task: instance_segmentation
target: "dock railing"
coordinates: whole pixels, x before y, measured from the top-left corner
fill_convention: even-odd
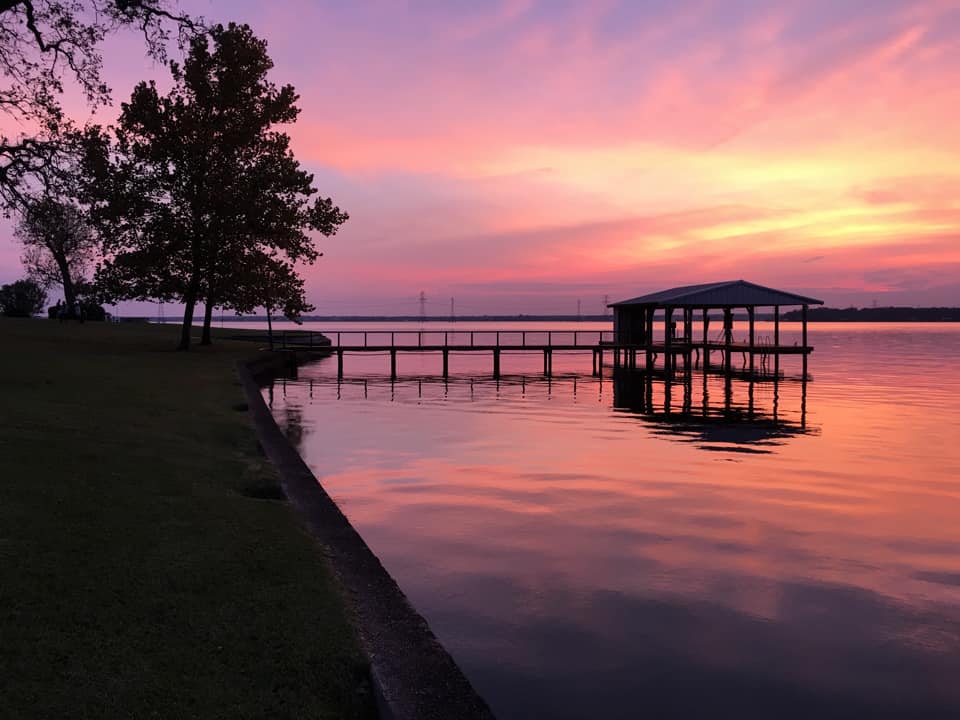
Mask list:
[[[613,343],[615,333],[611,330],[540,330],[536,329],[508,330],[455,330],[340,330],[323,333],[305,332],[281,332],[281,344],[282,348],[320,348],[321,344],[313,335],[322,335],[330,340],[330,344],[321,347],[332,349],[391,348],[403,349],[426,348],[449,349],[539,349],[557,347],[590,350],[603,343]]]

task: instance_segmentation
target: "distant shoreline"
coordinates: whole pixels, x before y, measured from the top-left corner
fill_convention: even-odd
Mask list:
[[[916,307],[844,308],[817,307],[808,309],[808,322],[960,322],[960,308],[942,307]],[[336,315],[324,316],[314,315],[301,317],[301,321],[306,323],[327,322],[333,323],[384,322],[410,323],[429,322],[463,323],[468,322],[606,322],[613,323],[613,315],[566,315],[516,314],[512,315],[490,315],[432,316]],[[223,315],[221,319],[236,322],[266,323],[266,315],[249,315],[243,316]],[[781,313],[781,320],[789,322],[799,321],[803,318],[800,310],[792,310]],[[151,317],[142,319],[152,322],[179,323],[180,319]],[[773,321],[773,313],[756,313],[757,321]],[[739,321],[747,321],[747,314],[734,312],[734,318]],[[719,313],[712,312],[711,319],[719,319]],[[196,317],[193,322],[202,322],[203,317]],[[284,321],[284,318],[275,318],[275,322]],[[216,315],[215,322],[220,320],[222,316]]]
[[[960,308],[940,307],[915,308],[909,307],[846,308],[842,309],[823,307],[808,309],[807,318],[809,322],[960,322]],[[802,319],[802,310],[792,310],[781,315],[782,319],[789,321],[798,321]]]

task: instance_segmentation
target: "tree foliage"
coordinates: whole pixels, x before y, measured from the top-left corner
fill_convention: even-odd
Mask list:
[[[23,279],[0,287],[0,314],[9,317],[32,317],[42,312],[46,299],[46,293],[40,285],[28,279]]]
[[[97,248],[97,238],[85,215],[79,207],[66,199],[44,196],[38,199],[29,201],[23,210],[15,232],[24,249],[22,260],[30,278],[45,289],[57,284],[63,288],[68,314],[72,315],[76,313],[77,286],[85,280],[86,272],[95,256]]]
[[[171,0],[0,0],[0,107],[10,125],[25,129],[16,135],[0,133],[0,198],[7,207],[24,203],[24,186],[47,187],[64,168],[59,158],[71,148],[62,142],[73,126],[62,109],[61,98],[67,83],[79,87],[92,109],[109,102],[110,91],[101,78],[102,61],[99,46],[108,35],[125,26],[135,27],[143,36],[148,54],[158,60],[165,60],[166,47],[173,31],[183,40],[202,28],[198,21],[179,13]]]
[[[277,87],[266,77],[272,66],[264,41],[257,38],[246,24],[212,27],[209,36],[194,37],[185,64],[169,63],[175,85],[167,95],[161,95],[153,82],[137,84],[129,102],[123,104],[119,125],[112,137],[97,129],[89,131],[86,174],[95,216],[103,228],[105,260],[97,272],[98,284],[111,299],[174,300],[185,303],[180,347],[189,348],[191,323],[197,303],[207,302],[203,339],[208,340],[213,306],[244,309],[266,292],[262,276],[269,268],[272,277],[292,284],[283,294],[293,310],[303,290],[293,264],[314,262],[319,255],[308,230],[331,236],[348,217],[327,198],[314,198],[313,175],[301,169],[289,146],[289,137],[275,127],[294,122],[298,114],[297,96],[291,85]]]

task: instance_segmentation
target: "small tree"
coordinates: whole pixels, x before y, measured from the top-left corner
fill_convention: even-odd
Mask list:
[[[68,314],[72,316],[77,313],[77,284],[83,282],[85,273],[96,252],[96,236],[82,211],[70,202],[50,197],[45,197],[28,204],[23,212],[15,233],[24,248],[22,261],[31,279],[44,288],[59,284],[63,289]]]
[[[246,281],[238,286],[230,295],[229,306],[239,314],[250,313],[261,307],[265,309],[267,317],[269,346],[272,351],[274,345],[272,322],[274,313],[278,311],[287,319],[299,324],[301,316],[314,310],[314,306],[309,303],[306,298],[303,279],[292,264],[276,257],[260,253],[255,253],[246,259],[246,267],[238,268],[238,275],[245,277]]]
[[[42,312],[46,301],[46,293],[41,286],[29,279],[24,279],[0,287],[0,314],[9,317],[32,317]]]

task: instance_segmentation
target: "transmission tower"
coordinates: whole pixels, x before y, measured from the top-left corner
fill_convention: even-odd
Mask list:
[[[419,296],[419,312],[420,322],[424,322],[426,317],[426,298],[425,291],[420,291]]]
[[[609,306],[609,295],[604,294],[603,299],[603,310],[602,314],[606,316],[609,312],[608,304]]]
[[[581,299],[577,298],[577,321],[581,321]]]
[[[455,306],[454,297],[450,297],[450,321],[453,322],[455,321]]]

